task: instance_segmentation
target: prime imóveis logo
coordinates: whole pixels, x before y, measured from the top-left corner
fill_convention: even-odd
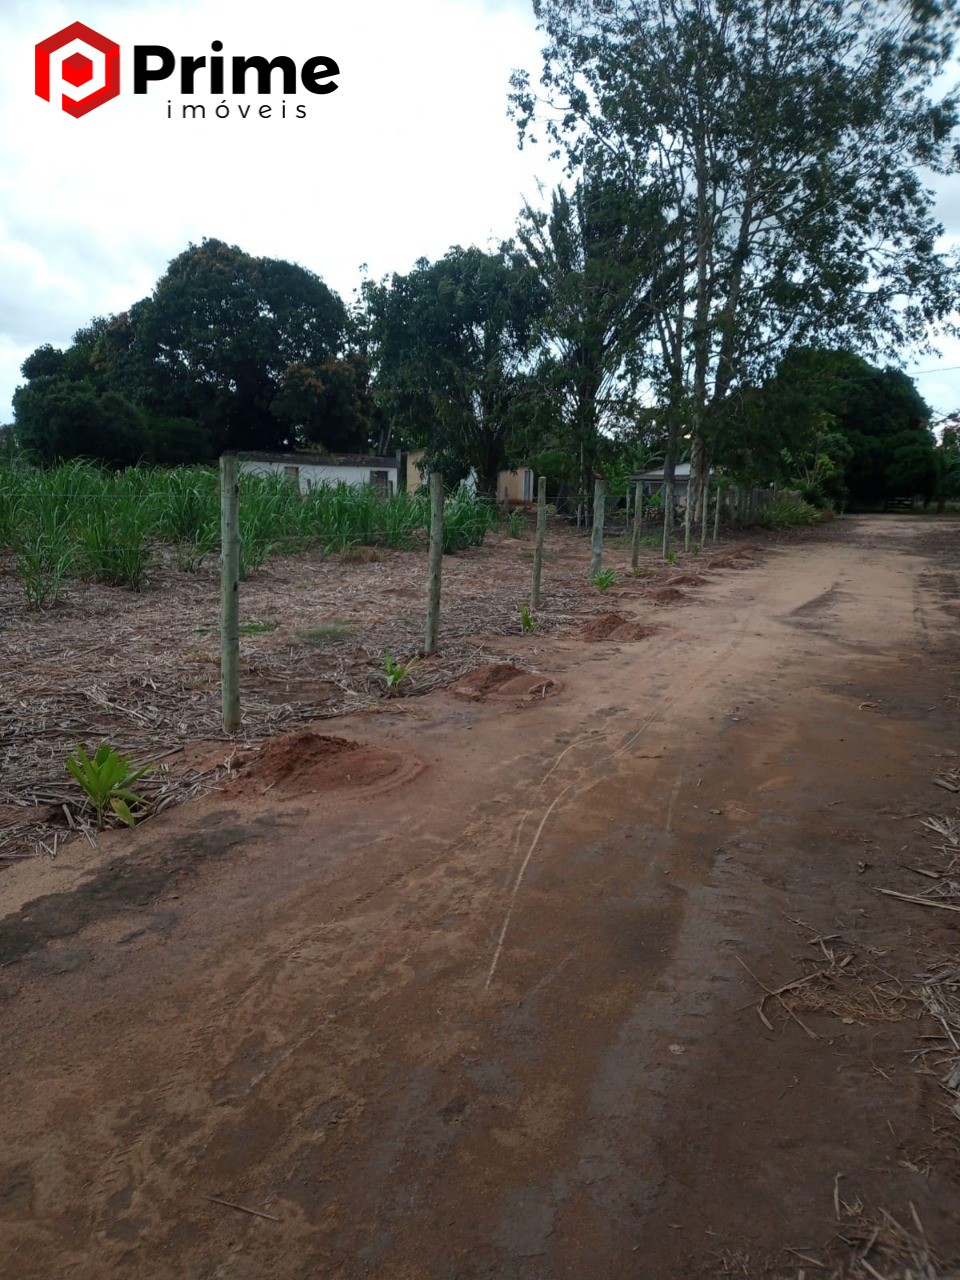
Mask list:
[[[120,91],[120,45],[82,23],[77,20],[35,46],[35,93],[47,101],[59,102],[64,112],[78,118],[117,96]]]
[[[160,44],[136,44],[132,49],[134,95],[146,94],[153,83],[170,80],[179,66],[178,83],[181,96],[205,94],[214,98],[209,104],[191,102],[181,106],[182,119],[228,119],[231,115],[231,105],[224,94],[243,99],[250,91],[268,97],[279,84],[284,95],[296,95],[300,88],[312,95],[325,96],[338,89],[339,64],[328,56],[310,56],[300,61],[287,56],[222,56],[223,42],[215,38],[210,45],[210,54],[177,56],[172,49]],[[35,45],[36,94],[74,117],[82,116],[120,94],[120,45],[82,23],[75,22]],[[267,102],[256,107],[254,119],[288,118],[285,99],[276,109]],[[238,117],[247,120],[254,108],[243,100],[233,106]],[[297,104],[290,118],[303,119],[307,113],[303,104]],[[172,102],[168,100],[166,116],[173,119]]]

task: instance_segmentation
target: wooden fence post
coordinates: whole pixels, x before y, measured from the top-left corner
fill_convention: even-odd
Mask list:
[[[591,579],[601,572],[602,562],[603,538],[605,511],[605,484],[602,478],[597,477],[595,482],[594,497],[593,525],[591,543],[591,552],[590,573]]]
[[[542,571],[543,549],[546,527],[547,513],[546,490],[547,482],[546,477],[540,476],[538,482],[538,502],[535,544],[531,593],[531,610],[539,609],[540,602],[541,576]]]
[[[424,652],[426,656],[436,652],[439,621],[443,542],[444,496],[443,479],[440,473],[431,470],[429,479],[430,499],[429,570],[428,605]]]
[[[672,478],[666,481],[661,491],[663,503],[663,524],[662,559],[667,560],[670,553],[670,543],[673,531],[673,517],[674,483]]]
[[[709,519],[709,473],[704,478],[702,492],[701,529],[701,548],[706,544]]]
[[[220,460],[221,498],[221,696],[223,732],[230,734],[237,733],[240,723],[239,674],[239,574],[240,564],[238,460],[236,455],[223,455]]]
[[[631,543],[631,565],[633,573],[637,575],[639,559],[639,546],[643,513],[643,497],[641,484],[638,480],[634,512],[634,522]]]

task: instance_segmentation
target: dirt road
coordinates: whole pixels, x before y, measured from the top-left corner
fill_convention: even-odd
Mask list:
[[[315,726],[331,743],[301,737],[249,766],[222,792],[111,838],[99,869],[63,866],[31,902],[11,871],[0,932],[3,1101],[0,1159],[0,1271],[8,1280],[142,1278],[465,1280],[796,1276],[857,1213],[917,1214],[944,1259],[959,1261],[957,1129],[934,1079],[910,1060],[923,1029],[909,984],[929,955],[957,953],[958,917],[876,894],[877,887],[916,888],[902,864],[923,862],[919,816],[957,809],[931,777],[957,764],[956,594],[960,524],[863,517],[840,522],[823,537],[721,562],[679,600],[654,607],[627,584],[610,608],[639,626],[632,640],[526,636],[528,679],[396,700],[374,713]],[[787,1006],[762,993],[823,969]]]

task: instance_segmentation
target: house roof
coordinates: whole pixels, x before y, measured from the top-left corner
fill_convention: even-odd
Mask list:
[[[397,457],[382,457],[370,455],[333,455],[304,451],[295,453],[239,452],[237,456],[239,461],[252,461],[280,465],[298,465],[319,466],[327,468],[364,466],[379,469],[398,469]]]
[[[664,467],[659,468],[636,473],[630,478],[634,480],[645,481],[655,481],[664,482]],[[690,479],[691,463],[683,462],[675,465],[674,479],[686,481]],[[708,473],[712,478],[716,473],[713,468],[709,468]]]

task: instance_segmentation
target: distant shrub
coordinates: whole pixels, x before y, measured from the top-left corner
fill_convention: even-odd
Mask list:
[[[823,520],[823,513],[803,499],[782,494],[759,509],[754,522],[762,528],[779,529],[788,527],[813,525]]]

